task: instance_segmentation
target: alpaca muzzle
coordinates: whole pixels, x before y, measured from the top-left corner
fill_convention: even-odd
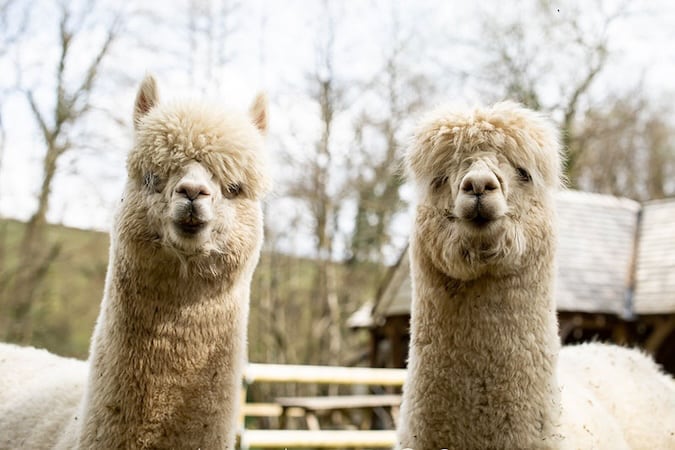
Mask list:
[[[195,235],[201,232],[205,228],[207,223],[198,219],[192,217],[184,221],[176,222],[175,221],[175,225],[183,235]]]
[[[211,174],[198,162],[193,162],[187,165],[185,172],[174,188],[172,197],[173,207],[173,224],[181,236],[194,237],[206,229],[212,216],[213,199],[215,187],[211,181]]]
[[[498,177],[483,161],[476,161],[471,167],[466,175],[461,179],[454,210],[455,216],[475,226],[483,227],[503,216],[506,211],[506,203],[502,186]]]
[[[198,202],[190,200],[183,200],[178,203],[180,204],[175,205],[173,217],[173,223],[177,230],[183,235],[192,236],[196,235],[206,228],[209,222],[202,210],[203,209]]]
[[[483,227],[501,218],[506,213],[506,206],[504,198],[499,192],[492,194],[460,194],[454,209],[454,216],[474,226]]]

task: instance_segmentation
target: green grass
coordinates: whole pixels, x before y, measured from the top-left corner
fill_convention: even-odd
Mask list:
[[[103,292],[108,256],[109,239],[107,233],[75,229],[57,225],[49,225],[47,231],[47,245],[59,245],[61,250],[37,291],[31,312],[32,336],[29,344],[47,349],[61,355],[86,358],[90,340]],[[249,324],[249,356],[251,361],[299,363],[311,362],[314,356],[308,355],[307,336],[315,324],[310,312],[315,304],[312,287],[317,268],[314,260],[276,253],[265,252],[262,257],[252,283],[251,310]],[[383,267],[376,264],[363,264],[356,268],[335,264],[335,270],[342,320],[346,320],[349,314],[374,295]],[[18,259],[18,244],[23,233],[24,224],[13,220],[0,220],[0,278],[15,269]],[[11,300],[11,294],[0,288],[0,337],[5,335],[2,324],[7,322],[4,305]],[[346,359],[359,349],[348,349],[355,343],[348,331],[344,330],[345,341],[343,346]],[[359,341],[359,347],[368,345]]]
[[[60,251],[49,269],[45,279],[40,285],[35,297],[31,312],[32,326],[32,345],[43,347],[60,354],[82,358],[86,357],[89,340],[97,314],[102,294],[107,264],[109,239],[107,233],[75,229],[57,225],[48,225],[46,245],[59,245]],[[13,220],[3,220],[0,224],[0,237],[3,241],[3,253],[0,258],[4,264],[0,269],[0,273],[7,274],[15,270],[18,260],[18,245],[23,233],[24,224]],[[4,292],[5,298],[0,298],[0,305],[6,305],[11,299],[11,292]]]

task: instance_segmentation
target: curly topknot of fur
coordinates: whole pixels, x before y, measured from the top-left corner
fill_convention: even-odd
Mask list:
[[[215,178],[228,184],[245,183],[241,193],[253,199],[260,199],[269,189],[269,170],[266,164],[266,159],[262,153],[263,138],[260,132],[248,117],[214,106],[192,101],[188,102],[161,104],[151,110],[137,123],[136,143],[127,160],[127,167],[130,176],[142,181],[144,176],[149,173],[163,178],[183,168],[190,161],[197,161],[202,163],[212,171]]]
[[[504,101],[487,108],[461,109],[441,108],[427,114],[421,121],[406,157],[406,163],[412,179],[422,186],[422,192],[437,177],[442,176],[469,155],[485,151],[499,151],[507,157],[513,165],[527,167],[532,171],[533,179],[541,187],[557,188],[561,183],[561,148],[558,141],[558,132],[555,126],[547,117],[509,101]]]

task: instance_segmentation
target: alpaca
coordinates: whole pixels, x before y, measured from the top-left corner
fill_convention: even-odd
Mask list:
[[[147,75],[137,93],[134,112],[135,144],[127,159],[128,181],[114,221],[104,296],[92,340],[88,363],[61,358],[41,350],[5,345],[0,347],[0,449],[27,448],[93,449],[138,448],[212,449],[233,448],[245,351],[250,285],[263,240],[261,198],[269,187],[262,140],[267,127],[266,97],[258,95],[247,116],[194,102],[160,103],[154,78]]]
[[[553,292],[556,222],[553,197],[561,182],[561,164],[556,130],[544,117],[509,101],[468,111],[435,111],[420,124],[406,159],[407,169],[417,189],[418,201],[409,250],[413,289],[410,354],[397,435],[399,449],[584,449],[675,448],[675,421],[658,419],[675,417],[675,392],[672,381],[639,352],[598,344],[567,348],[560,352]],[[637,416],[642,429],[633,426]],[[575,366],[569,362],[580,356]]]
[[[582,383],[592,394],[594,400],[605,408],[615,420],[623,432],[626,441],[632,449],[675,449],[675,384],[670,376],[662,372],[652,358],[639,351],[611,345],[594,344],[563,347],[559,357],[559,379],[563,383],[575,380]]]

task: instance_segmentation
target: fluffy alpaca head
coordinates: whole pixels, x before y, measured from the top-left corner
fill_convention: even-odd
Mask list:
[[[419,197],[416,228],[420,248],[440,271],[453,278],[464,280],[473,279],[487,273],[497,275],[519,270],[527,252],[536,251],[538,243],[553,240],[552,193],[559,187],[561,176],[560,148],[555,127],[541,115],[511,102],[501,102],[491,107],[452,111],[444,110],[435,111],[421,122],[406,158],[408,172],[416,184]]]
[[[263,153],[263,138],[267,125],[266,98],[260,94],[255,100],[248,115],[225,111],[215,106],[194,102],[160,104],[155,79],[147,75],[138,92],[134,110],[135,144],[127,159],[128,180],[121,206],[118,212],[116,238],[155,254],[172,254],[184,261],[198,262],[202,258],[216,255],[230,259],[257,253],[262,237],[262,218],[259,201],[268,189],[268,176]]]

